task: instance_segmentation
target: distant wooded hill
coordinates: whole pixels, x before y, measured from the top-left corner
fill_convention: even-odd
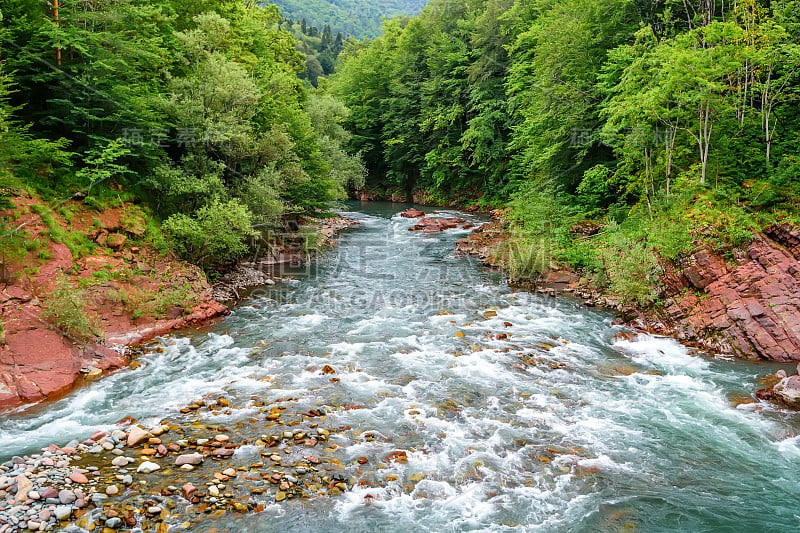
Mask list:
[[[304,18],[308,25],[322,28],[327,24],[335,31],[361,38],[377,36],[380,32],[383,17],[393,17],[401,15],[413,15],[417,13],[427,4],[427,0],[277,0],[268,2],[279,6],[285,18],[300,21]]]

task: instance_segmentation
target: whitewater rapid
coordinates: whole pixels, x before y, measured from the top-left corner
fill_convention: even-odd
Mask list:
[[[350,428],[335,436],[333,456],[345,466],[354,488],[339,497],[268,505],[263,513],[205,522],[208,531],[551,531],[759,531],[796,529],[800,523],[798,418],[760,404],[737,406],[730,398],[755,389],[755,378],[774,369],[694,355],[673,340],[643,335],[626,341],[610,314],[588,310],[578,303],[509,289],[501,275],[481,267],[475,260],[453,255],[454,242],[468,232],[460,229],[432,235],[406,231],[413,222],[397,215],[403,205],[363,204],[351,215],[362,224],[342,235],[337,246],[284,283],[257,292],[211,331],[188,332],[160,340],[149,349],[138,369],[118,372],[55,403],[7,415],[0,424],[1,455],[8,457],[112,428],[123,416],[155,421],[173,416],[192,399],[214,394],[292,403],[299,409],[324,408],[332,425]],[[209,421],[229,424],[253,414],[245,408]],[[388,461],[387,455],[399,449],[407,453],[407,462]],[[319,371],[326,364],[336,371],[332,376]],[[355,462],[360,456],[370,459],[366,466]],[[459,214],[478,224],[480,218]]]

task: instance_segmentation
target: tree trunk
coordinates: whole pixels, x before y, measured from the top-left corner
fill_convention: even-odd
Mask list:
[[[670,125],[665,142],[666,152],[666,167],[665,171],[666,183],[666,195],[669,199],[671,192],[671,179],[672,163],[674,155],[674,149],[678,130],[677,126],[672,126]]]
[[[700,107],[700,131],[698,137],[698,141],[700,153],[701,165],[701,185],[705,185],[706,181],[708,160],[713,126],[710,121],[711,110],[710,109],[710,101],[707,100],[704,105]]]
[[[53,12],[54,22],[56,27],[60,27],[59,4],[59,0],[53,0]],[[60,46],[56,46],[56,58],[57,66],[61,67],[62,63],[62,50]]]

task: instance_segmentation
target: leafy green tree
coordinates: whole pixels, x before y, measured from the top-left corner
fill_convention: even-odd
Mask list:
[[[223,202],[216,200],[201,208],[192,216],[181,213],[172,216],[164,222],[163,229],[171,238],[182,255],[189,260],[208,269],[218,267],[245,254],[249,249],[247,239],[256,235],[252,229],[252,216],[248,209],[236,200]]]

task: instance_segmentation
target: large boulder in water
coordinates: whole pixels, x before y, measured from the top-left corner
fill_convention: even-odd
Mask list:
[[[438,233],[450,229],[454,229],[458,228],[460,224],[464,224],[465,220],[461,218],[441,218],[423,217],[416,224],[409,228],[409,231],[420,231],[424,233]]]
[[[423,212],[413,208],[408,208],[405,212],[401,213],[401,217],[406,218],[419,218],[423,217],[427,214]]]
[[[782,379],[778,384],[774,386],[773,391],[776,398],[791,407],[796,408],[800,408],[800,375],[794,375]]]

